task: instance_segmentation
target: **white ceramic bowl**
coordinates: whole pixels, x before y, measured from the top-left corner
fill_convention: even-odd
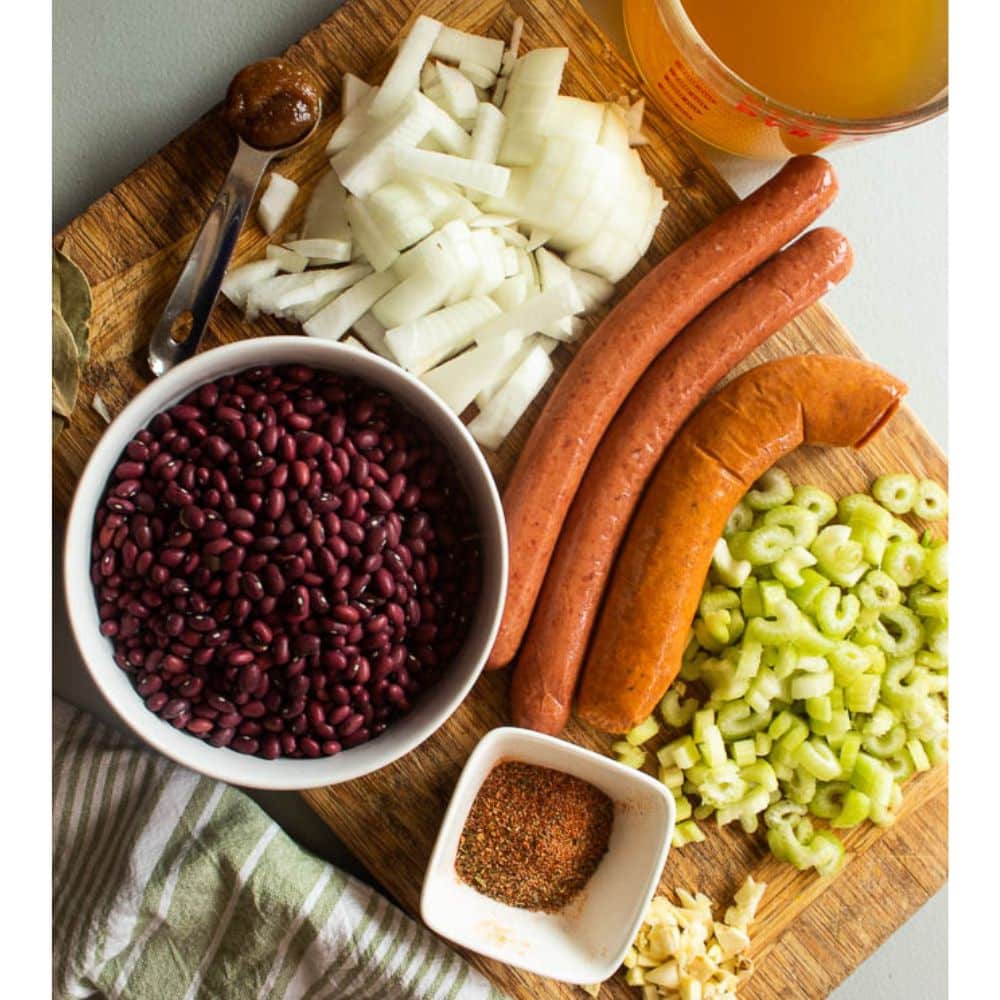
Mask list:
[[[96,684],[119,715],[142,739],[177,762],[201,773],[242,786],[276,789],[300,789],[342,782],[376,771],[411,751],[438,729],[460,704],[477,678],[495,638],[505,598],[507,575],[507,540],[502,507],[495,483],[479,448],[455,415],[418,380],[373,354],[333,343],[296,336],[279,336],[248,340],[200,353],[154,381],[136,397],[108,427],[94,451],[78,484],[69,520],[64,557],[65,582],[70,621],[83,658]],[[473,502],[482,536],[483,584],[477,609],[464,645],[437,683],[418,698],[411,713],[393,724],[376,739],[329,758],[266,760],[215,747],[177,730],[146,709],[126,674],[113,661],[111,643],[100,635],[96,600],[89,576],[90,550],[95,510],[112,469],[129,440],[159,412],[171,406],[199,384],[258,365],[276,365],[300,363],[357,377],[384,389],[424,422],[448,451]]]
[[[618,969],[641,924],[648,903],[656,889],[668,852],[675,819],[675,802],[665,787],[649,776],[593,752],[552,737],[512,727],[495,729],[482,738],[463,769],[444,819],[425,876],[421,899],[421,917],[433,931],[465,948],[540,975],[575,984],[595,983],[606,979]],[[459,839],[474,800],[488,772],[502,760],[516,760],[556,769],[590,782],[614,800],[614,818],[608,851],[580,895],[555,914],[529,911],[500,903],[461,881],[454,866]]]

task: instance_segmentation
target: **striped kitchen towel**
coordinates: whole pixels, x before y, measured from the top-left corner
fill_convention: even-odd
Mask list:
[[[54,705],[53,787],[53,996],[145,1000],[257,1000],[359,1000],[503,997],[452,950],[369,887],[298,847],[250,798],[234,788],[190,772],[104,726],[93,717],[57,700]]]

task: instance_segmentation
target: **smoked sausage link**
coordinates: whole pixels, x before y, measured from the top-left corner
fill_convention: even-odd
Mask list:
[[[508,595],[499,633],[487,666],[494,669],[510,662],[520,645],[565,515],[595,448],[630,390],[655,357],[690,320],[804,229],[832,202],[838,186],[831,165],[820,157],[794,157],[768,182],[700,230],[652,269],[608,315],[581,348],[550,396],[529,436],[503,497],[510,552]]]
[[[853,261],[847,238],[830,228],[812,230],[763,265],[712,304],[672,342],[642,376],[608,430],[588,467],[563,527],[514,668],[511,690],[511,712],[515,725],[555,735],[568,722],[579,673],[612,565],[644,486],[671,439],[715,384],[759,345],[846,276]]]
[[[906,384],[872,363],[840,356],[810,355],[778,359],[750,370],[721,389],[698,410],[673,441],[645,492],[616,564],[583,672],[577,708],[582,719],[606,732],[625,732],[649,715],[678,672],[715,545],[735,504],[767,469],[801,444],[861,447],[885,424],[906,392]]]

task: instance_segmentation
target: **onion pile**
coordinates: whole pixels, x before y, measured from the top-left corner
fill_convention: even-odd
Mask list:
[[[396,58],[379,88],[347,73],[342,87],[343,117],[326,147],[332,169],[312,191],[300,237],[268,248],[267,257],[231,271],[222,292],[252,319],[263,313],[301,323],[308,335],[339,341],[353,330],[361,344],[419,376],[458,414],[475,402],[479,412],[468,428],[482,445],[497,449],[554,371],[549,356],[559,343],[576,340],[583,331],[582,315],[604,303],[647,250],[664,208],[663,196],[638,157],[642,107],[590,102],[559,94],[567,48],[536,49],[518,57],[520,19],[509,42],[460,32],[422,15],[400,44]],[[290,205],[291,183],[273,177],[260,211],[264,229],[272,234]]]

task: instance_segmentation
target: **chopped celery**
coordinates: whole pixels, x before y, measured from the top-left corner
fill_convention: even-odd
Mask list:
[[[703,728],[703,739],[699,746],[703,758],[710,767],[718,767],[725,763],[727,759],[724,739],[718,725],[713,724]]]
[[[884,759],[897,754],[902,750],[906,743],[906,729],[902,724],[898,724],[882,735],[869,735],[864,738],[862,745],[866,751],[876,757]]]
[[[871,804],[868,796],[854,788],[848,788],[842,799],[842,806],[838,814],[831,818],[831,827],[836,829],[849,828],[856,826],[868,818]]]
[[[667,725],[679,729],[688,725],[698,707],[698,700],[693,697],[680,701],[684,691],[683,683],[675,683],[666,693],[660,703],[660,713]]]
[[[841,741],[851,729],[851,720],[850,713],[845,709],[836,709],[831,711],[831,718],[826,721],[815,719],[810,723],[810,728],[815,735],[824,736],[832,747],[835,741]]]
[[[889,732],[897,722],[897,718],[894,712],[886,704],[878,703],[872,711],[869,719],[862,728],[862,736],[881,736]]]
[[[875,499],[888,510],[897,515],[909,513],[912,509],[917,496],[917,482],[916,477],[908,473],[897,473],[879,476],[872,485],[872,493]]]
[[[707,708],[698,711],[694,714],[692,736],[695,743],[703,743],[705,740],[705,730],[710,726],[715,725],[715,709]]]
[[[882,563],[882,568],[899,587],[908,587],[917,582],[924,575],[926,556],[926,551],[916,540],[897,540],[888,544]]]
[[[769,794],[766,788],[759,786],[748,791],[738,800],[720,809],[717,813],[717,822],[719,826],[726,825],[730,822],[741,819],[746,816],[751,816],[765,811],[769,805]]]
[[[822,490],[812,486],[805,485],[794,488],[792,497],[794,504],[808,510],[816,516],[819,526],[823,526],[837,514],[837,503],[831,495]]]
[[[766,757],[770,752],[772,748],[773,742],[769,734],[765,731],[756,732],[754,736],[755,749],[758,757]]]
[[[947,591],[918,595],[912,602],[912,608],[921,618],[932,618],[942,621],[948,621],[949,600]]]
[[[717,727],[726,741],[732,742],[750,737],[757,732],[766,729],[771,722],[773,713],[769,708],[761,712],[755,712],[747,702],[735,700],[727,703],[719,708]]]
[[[869,529],[882,536],[886,536],[893,528],[894,518],[890,512],[866,495],[860,494],[856,497],[864,497],[864,501],[859,501],[853,504],[847,516],[841,511],[841,519],[852,527]],[[845,507],[853,498],[850,497],[841,502]]]
[[[652,714],[641,723],[631,729],[626,735],[626,741],[633,746],[637,747],[649,740],[659,732],[659,725]]]
[[[768,617],[773,617],[779,615],[779,609],[787,597],[785,589],[779,582],[771,580],[762,580],[760,584],[760,593],[763,609],[763,614]]]
[[[906,745],[906,750],[913,765],[914,770],[918,772],[929,770],[931,766],[930,761],[922,743],[916,739],[910,739]]]
[[[937,520],[946,517],[948,512],[948,494],[940,485],[929,479],[922,479],[918,485],[916,498],[913,509],[915,515],[925,520]]]
[[[861,648],[849,642],[841,642],[836,645],[829,655],[827,659],[833,670],[835,681],[841,688],[845,688],[854,680],[863,674],[870,667],[870,660]]]
[[[703,841],[707,838],[704,833],[693,820],[690,820],[676,824],[672,841],[672,846],[681,847],[691,843],[698,843]]]
[[[748,618],[758,617],[764,614],[758,579],[751,577],[741,586],[741,604],[744,615]]]
[[[830,695],[828,694],[807,699],[805,707],[807,714],[811,720],[821,722],[828,722],[832,719],[833,713],[833,707]]]
[[[811,569],[807,568],[801,571],[802,584],[789,592],[789,596],[798,607],[805,613],[810,613],[814,610],[817,601],[824,591],[831,586],[830,579]]]
[[[732,762],[726,761],[722,764],[711,768],[708,774],[697,786],[699,795],[703,803],[707,803],[716,807],[733,803],[740,799],[746,792],[746,783],[741,776],[738,768]]]
[[[854,589],[863,607],[879,611],[887,610],[900,604],[901,596],[899,588],[895,580],[882,570],[878,569],[870,569]]]
[[[888,805],[894,783],[892,775],[883,762],[861,751],[858,755],[850,781],[853,787],[861,791],[869,797],[874,805]]]
[[[871,496],[865,493],[854,493],[840,499],[837,504],[838,519],[844,524],[851,524],[855,518],[867,511],[870,517],[879,517],[878,511],[883,515],[887,514]],[[887,527],[892,518],[888,515],[888,521],[884,522]]]
[[[816,788],[816,778],[802,767],[796,767],[790,779],[784,782],[784,792],[792,801],[806,805],[811,801],[815,794]]]
[[[941,590],[948,586],[948,543],[946,542],[927,551],[925,558],[925,574],[924,579],[935,589]]]
[[[826,526],[821,530],[809,549],[816,558],[819,570],[836,583],[846,583],[854,573],[864,566],[864,553],[861,544],[852,540],[850,526],[843,524]]]
[[[770,704],[782,691],[781,681],[772,670],[763,667],[752,681],[745,697],[746,702],[755,713],[762,714],[768,711]]]
[[[810,738],[798,747],[795,753],[797,764],[814,777],[822,781],[832,781],[840,775],[840,765],[837,757],[825,742],[816,738]]]
[[[728,537],[734,533],[747,530],[752,526],[754,518],[754,512],[744,500],[740,500],[727,520],[724,530],[724,535]]]
[[[774,467],[765,472],[746,495],[745,501],[752,510],[759,511],[768,510],[787,503],[793,498],[794,490],[789,476],[781,468]]]
[[[846,734],[841,745],[839,753],[840,777],[849,780],[853,773],[862,741],[862,737],[860,733],[853,731]]]
[[[880,565],[883,558],[888,542],[887,536],[869,525],[858,523],[851,523],[851,538],[861,545],[864,560],[868,563],[875,565]]]
[[[786,588],[792,589],[802,587],[806,581],[801,570],[816,565],[816,558],[810,553],[808,549],[800,545],[796,545],[783,554],[771,567],[776,579],[782,583]]]
[[[807,809],[804,805],[782,798],[770,805],[765,812],[765,822],[768,827],[773,828],[785,825],[795,825],[806,815]]]
[[[865,713],[873,711],[878,701],[880,690],[880,679],[877,675],[864,674],[850,682],[845,692],[845,703],[848,710],[854,713]]]
[[[740,768],[740,775],[749,787],[759,786],[769,795],[778,789],[779,785],[778,778],[772,766],[765,760],[757,760],[753,763]]]
[[[911,758],[904,748],[902,752],[881,758],[892,774],[895,782],[901,783],[913,774],[914,770]]]
[[[703,592],[699,605],[699,613],[703,616],[721,610],[729,610],[740,606],[740,595],[734,590],[724,587],[713,587]]]
[[[922,646],[925,635],[924,628],[916,614],[903,605],[879,612],[878,622],[880,629],[876,644],[885,651],[887,655],[900,657],[914,654]]]
[[[675,817],[676,821],[682,821],[691,817],[692,813],[692,805],[689,799],[683,795],[677,795],[675,791],[674,800],[675,798]]]
[[[769,509],[764,515],[763,519],[764,525],[774,525],[783,527],[792,532],[795,546],[808,547],[816,537],[819,529],[819,519],[816,514],[806,508],[793,505],[783,505]]]
[[[658,776],[661,783],[673,790],[679,790],[683,785],[684,779],[684,775],[680,768],[674,767],[660,767]]]
[[[817,601],[815,614],[817,624],[823,633],[834,638],[843,638],[855,626],[860,610],[860,600],[853,594],[843,594],[839,587],[831,587],[820,595]]]
[[[742,550],[746,554],[742,557],[750,562],[752,566],[758,566],[773,563],[796,544],[792,532],[783,526],[766,524],[750,531]]]
[[[712,566],[716,577],[724,584],[735,587],[741,586],[753,570],[750,561],[735,559],[731,552],[725,538],[720,538],[717,542],[713,553]]]
[[[842,812],[844,799],[852,789],[847,781],[838,780],[824,782],[817,787],[816,793],[809,805],[809,812],[820,818],[832,820]]]
[[[642,767],[646,758],[646,753],[641,749],[625,741],[618,741],[613,743],[611,749],[616,759],[621,763],[629,767],[638,769]]]
[[[680,738],[669,744],[673,761],[677,767],[687,770],[702,759],[693,738],[689,735]]]
[[[832,671],[827,670],[819,673],[797,673],[791,677],[791,695],[794,700],[806,700],[812,698],[817,698],[827,694],[833,689],[834,680]]]

